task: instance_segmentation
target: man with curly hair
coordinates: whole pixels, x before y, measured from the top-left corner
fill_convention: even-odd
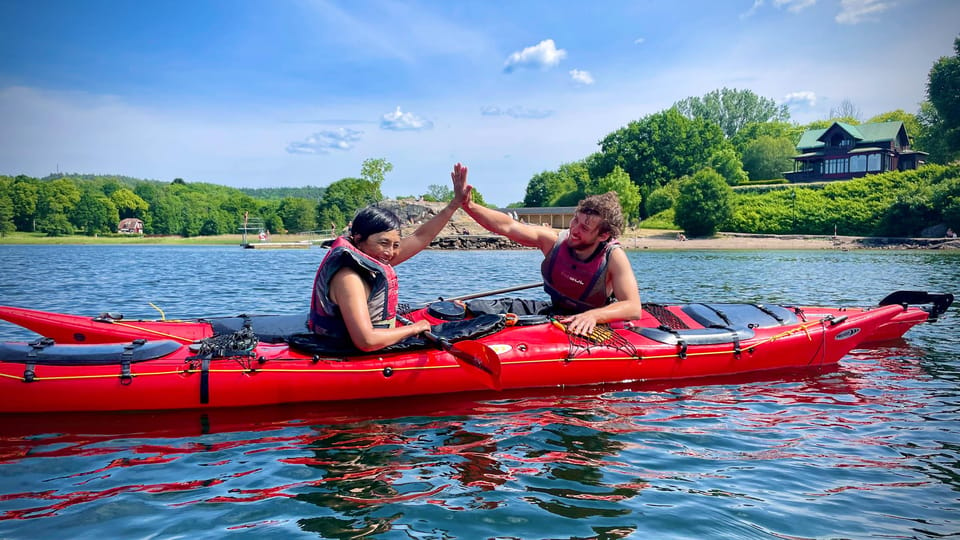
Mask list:
[[[590,196],[579,202],[568,230],[560,231],[547,227],[524,224],[503,213],[472,202],[470,195],[472,186],[467,185],[467,194],[462,207],[475,221],[489,231],[506,237],[522,245],[539,248],[545,258],[541,265],[545,291],[551,296],[554,312],[564,314],[561,319],[570,333],[589,335],[599,323],[638,319],[642,309],[637,282],[628,258],[617,240],[625,224],[617,192]],[[466,177],[466,166],[462,173]]]

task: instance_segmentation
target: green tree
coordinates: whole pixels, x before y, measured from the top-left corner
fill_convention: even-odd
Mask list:
[[[448,202],[452,200],[454,195],[452,188],[446,185],[432,184],[428,186],[428,191],[424,198],[429,198],[436,202]]]
[[[0,180],[0,237],[5,236],[15,231],[16,227],[13,220],[14,216],[13,203],[10,196],[12,181],[4,181]]]
[[[584,161],[562,164],[557,171],[544,171],[534,176],[528,183],[524,200],[524,206],[533,207],[566,206],[563,202],[570,199],[578,201],[582,198],[585,188],[590,182],[591,176]]]
[[[949,57],[942,57],[935,62],[928,75],[927,92],[928,99],[937,112],[938,122],[934,127],[945,146],[945,160],[951,160],[960,154],[960,35],[954,41],[955,56]]]
[[[767,135],[763,135],[746,144],[742,152],[743,167],[752,181],[784,178],[783,172],[791,170],[792,158],[796,153],[795,144],[785,137],[775,137]]]
[[[691,119],[699,118],[717,124],[728,138],[732,138],[746,125],[752,123],[775,121],[788,121],[790,117],[787,105],[777,105],[776,100],[761,97],[749,90],[728,89],[724,88],[710,92],[702,97],[689,97],[675,103],[674,107],[685,116]]]
[[[119,213],[113,202],[101,193],[89,187],[84,191],[77,204],[70,213],[70,221],[78,230],[88,235],[113,232],[119,221]]]
[[[38,219],[37,227],[37,231],[41,232],[53,237],[72,235],[76,231],[66,215],[62,213],[45,214],[44,217]]]
[[[679,196],[679,180],[674,180],[665,185],[655,189],[644,199],[645,208],[647,216],[652,216],[674,207]]]
[[[649,192],[673,179],[687,175],[707,166],[712,156],[719,150],[730,144],[717,124],[700,118],[690,119],[683,115],[675,107],[630,123],[626,126],[608,135],[600,142],[601,150],[600,155],[588,159],[590,178],[600,178],[612,172],[615,166],[620,166],[641,189],[641,193]]]
[[[901,109],[900,109],[879,114],[869,119],[866,123],[874,123],[893,122],[897,121],[902,122],[907,133],[911,139],[915,139],[921,130],[917,115],[905,112]]]
[[[38,180],[21,175],[15,178],[10,189],[10,197],[13,208],[13,220],[18,230],[29,232],[35,231],[36,226],[36,220],[37,206],[39,199],[39,185]]]
[[[233,219],[239,223],[245,213],[258,213],[262,204],[252,197],[244,193],[237,191],[232,191],[223,194],[220,206],[221,209],[231,215]]]
[[[155,200],[150,203],[152,211],[152,219],[149,223],[152,225],[149,229],[145,221],[145,232],[155,234],[168,235],[179,234],[184,227],[184,205],[178,196],[165,190],[161,190]]]
[[[53,236],[72,234],[74,229],[68,217],[80,200],[81,192],[73,180],[63,178],[49,182],[42,183],[38,192],[37,211],[37,230]]]
[[[315,230],[319,228],[325,230],[325,224],[322,224],[318,227],[316,216],[316,205],[307,199],[292,197],[287,197],[280,201],[277,211],[277,215],[281,218],[284,228],[290,232],[295,233],[305,232]]]
[[[385,175],[393,170],[393,166],[390,162],[383,158],[368,158],[362,163],[361,170],[361,178],[376,185],[376,190],[380,189],[385,179]]]
[[[715,151],[708,161],[708,166],[718,172],[725,180],[731,186],[740,184],[748,180],[748,176],[743,167],[740,157],[731,145],[725,145]]]
[[[615,191],[618,195],[624,216],[628,222],[635,220],[640,216],[640,205],[642,201],[641,195],[638,187],[633,183],[628,175],[618,165],[610,174],[600,179],[587,187],[587,195],[602,194],[611,191]]]
[[[756,122],[745,125],[731,140],[734,147],[742,156],[748,144],[763,136],[768,136],[774,138],[782,138],[786,139],[795,147],[804,131],[803,127],[788,122],[776,121],[770,122]]]
[[[317,207],[317,220],[322,228],[328,227],[330,223],[334,223],[339,228],[345,225],[359,209],[383,199],[378,183],[368,180],[356,178],[345,178],[334,182],[329,185]]]
[[[954,160],[955,156],[960,158],[960,152],[952,152],[946,138],[941,136],[943,123],[937,110],[930,101],[923,101],[917,116],[919,127],[919,133],[914,137],[914,148],[929,153],[928,160],[933,163],[944,164]]]
[[[710,236],[716,233],[721,225],[730,220],[733,214],[732,207],[733,192],[722,176],[712,169],[707,168],[699,171],[689,178],[682,181],[679,186],[679,196],[677,200],[675,222],[691,236]]]
[[[130,189],[121,187],[107,194],[118,212],[121,219],[130,218],[143,218],[149,208],[149,204]]]

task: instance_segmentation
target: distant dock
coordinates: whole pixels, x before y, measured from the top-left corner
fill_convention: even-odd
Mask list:
[[[242,244],[242,247],[246,249],[308,249],[311,245],[311,241],[302,241],[298,242],[263,242]]]

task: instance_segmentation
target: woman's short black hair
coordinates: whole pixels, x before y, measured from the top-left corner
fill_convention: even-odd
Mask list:
[[[350,236],[359,235],[359,239],[355,239],[361,242],[366,240],[370,235],[391,230],[401,230],[401,221],[395,213],[387,209],[375,206],[368,206],[358,211],[351,222],[350,229]]]

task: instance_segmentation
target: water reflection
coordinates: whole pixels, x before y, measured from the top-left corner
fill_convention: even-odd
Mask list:
[[[960,453],[957,422],[960,345],[951,337],[956,307],[940,324],[915,328],[907,340],[848,355],[837,368],[667,384],[476,394],[349,403],[142,414],[5,415],[0,422],[0,536],[13,538],[114,536],[123,537],[246,536],[351,538],[364,535],[473,538],[513,536],[525,538],[716,537],[929,537],[955,534]],[[951,290],[960,258],[925,254],[843,253],[631,253],[647,300],[779,301],[872,303],[894,288]],[[303,309],[318,253],[199,248],[175,252],[178,258],[200,257],[202,281],[219,281],[207,290],[186,274],[171,281],[171,268],[158,266],[145,272],[147,285],[118,298],[101,265],[88,264],[80,277],[70,267],[70,257],[29,254],[11,266],[22,276],[36,271],[36,260],[48,261],[50,281],[38,284],[0,275],[4,302],[62,311],[95,313],[116,308],[131,316],[155,316],[147,302],[160,298],[170,317],[246,311],[285,312]],[[534,251],[468,260],[479,276],[449,270],[464,267],[453,254],[424,254],[421,264],[403,265],[405,302],[493,288],[485,273],[495,273],[498,286],[537,281]],[[109,255],[149,266],[161,253],[114,250]],[[242,265],[261,278],[244,281],[224,270]],[[70,297],[49,294],[49,282],[69,284]],[[87,256],[102,259],[105,253],[94,249]]]

